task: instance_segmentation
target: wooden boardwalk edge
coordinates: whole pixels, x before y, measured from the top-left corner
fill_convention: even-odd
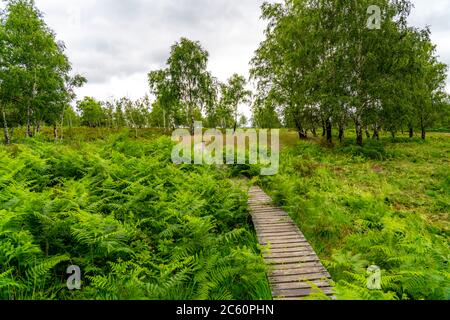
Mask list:
[[[272,200],[260,187],[254,186],[249,189],[249,207],[260,245],[266,248],[263,252],[264,259],[269,266],[269,272],[268,277],[272,291],[273,298],[277,300],[288,300],[303,299],[318,291],[312,287],[319,288],[324,294],[333,297],[332,281],[330,275],[321,262],[319,258],[298,227],[286,212],[272,204]]]

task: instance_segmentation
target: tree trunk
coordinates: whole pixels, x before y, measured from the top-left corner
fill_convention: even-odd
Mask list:
[[[304,140],[306,140],[308,137],[307,133],[302,130],[303,131],[298,131],[299,137],[299,139]]]
[[[27,112],[27,122],[26,137],[30,137],[32,136],[31,129],[31,110],[29,106],[28,105]]]
[[[374,128],[373,140],[379,140],[379,130],[378,125],[375,125]]]
[[[413,126],[409,126],[409,137],[412,138],[414,137],[414,130]]]
[[[327,142],[331,144],[332,144],[333,140],[332,131],[332,123],[331,118],[328,118],[326,122],[326,130]]]
[[[339,141],[342,143],[343,142],[345,137],[345,133],[344,126],[340,125],[339,126]]]
[[[369,132],[369,127],[367,124],[365,127],[365,131],[367,139],[370,139],[371,137],[370,130]]]
[[[62,113],[61,118],[60,136],[60,141],[63,142],[64,128],[64,117],[65,109]]]
[[[6,114],[4,107],[2,105],[2,108],[3,124],[4,130],[5,144],[8,145],[11,143],[11,137],[10,137],[7,123]]]
[[[423,140],[426,140],[426,130],[425,128],[423,115],[421,115],[420,123],[421,129],[422,134],[421,135]]]
[[[317,137],[317,132],[315,127],[312,128],[312,133],[314,137]]]
[[[322,121],[322,137],[325,137],[326,135],[326,131],[327,133],[326,129],[326,125],[325,121]]]
[[[56,144],[58,140],[58,131],[56,123],[55,123],[53,127],[54,141]]]
[[[238,106],[235,107],[234,122],[234,133],[236,132],[238,125]]]
[[[301,121],[299,118],[295,117],[295,122],[297,130],[299,135],[299,139],[302,140],[308,139],[307,138],[307,133],[303,128]]]
[[[363,129],[362,122],[360,117],[358,117],[355,122],[356,132],[357,139],[356,141],[357,145],[362,147],[363,145]]]
[[[163,109],[163,118],[164,132],[168,131],[167,130],[166,125],[166,112],[164,108]]]
[[[195,134],[195,121],[193,115],[191,119],[190,132],[191,136],[194,136]]]

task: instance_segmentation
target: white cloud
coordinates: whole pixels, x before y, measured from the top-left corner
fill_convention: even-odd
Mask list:
[[[146,74],[151,70],[161,68],[167,59],[171,45],[183,36],[200,41],[210,54],[209,69],[223,82],[235,72],[248,75],[248,64],[255,50],[262,39],[265,22],[260,20],[260,6],[264,0],[79,0],[75,1],[47,0],[36,0],[36,4],[44,13],[47,24],[57,33],[57,37],[66,43],[67,51],[75,71],[86,75],[89,81],[87,85],[78,91],[79,96],[90,95],[100,99],[125,96],[136,98],[143,96],[148,91]],[[437,48],[443,62],[450,64],[450,2],[446,0],[414,0],[415,7],[409,21],[414,25],[421,27],[430,25]]]
[[[210,54],[209,69],[223,82],[235,72],[248,76],[248,64],[258,44],[263,38],[264,23],[259,20],[261,0],[242,0],[238,1],[222,0],[166,0],[162,1],[148,0],[78,0],[75,4],[56,0],[36,0],[36,4],[45,15],[46,22],[66,44],[68,54],[74,66],[74,70],[87,76],[89,83],[78,91],[79,96],[90,95],[100,99],[125,96],[136,98],[143,96],[148,91],[146,74],[151,70],[161,68],[167,60],[171,46],[182,37],[200,41]]]

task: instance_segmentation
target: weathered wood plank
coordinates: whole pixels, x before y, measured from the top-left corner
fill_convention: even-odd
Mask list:
[[[318,261],[314,261],[316,262],[305,262],[301,263],[295,262],[297,263],[279,264],[275,265],[275,264],[268,266],[274,270],[296,270],[299,268],[321,267],[322,267],[321,263]]]
[[[261,239],[261,243],[262,245],[266,245],[271,244],[271,245],[280,244],[290,244],[294,243],[296,244],[307,243],[306,240],[299,237],[300,238],[291,239],[287,239],[271,240]]]
[[[305,239],[304,237],[297,232],[295,231],[290,231],[282,233],[278,232],[262,232],[258,233],[260,236],[268,239],[274,238],[277,239],[291,239],[291,238],[295,239],[302,238],[300,239]]]
[[[313,262],[318,262],[320,261],[316,255],[310,255],[306,256],[298,257],[278,258],[269,258],[265,257],[265,259],[268,263],[273,264],[285,264],[294,263]]]
[[[273,284],[287,283],[308,282],[308,281],[328,280],[329,276],[327,274],[323,273],[315,273],[311,274],[296,275],[288,276],[275,276],[269,277],[270,282]],[[299,288],[301,287],[297,287],[293,286],[289,288]],[[328,281],[326,281],[327,285],[329,285]],[[310,288],[309,284],[306,288]]]
[[[256,230],[257,228],[258,233],[266,233],[264,234],[273,233],[279,233],[277,234],[289,232],[294,232],[297,234],[301,235],[299,231],[294,228],[296,227],[288,225],[287,226],[277,227],[276,228],[272,227],[262,227],[258,226],[258,227],[255,226]]]
[[[330,287],[330,285],[328,281],[319,281],[315,280],[315,281],[302,282],[297,280],[297,281],[278,283],[273,283],[272,285],[273,291],[293,290],[304,289],[311,289],[311,283],[320,288],[326,288]]]
[[[275,228],[273,229],[285,227],[287,226],[297,228],[297,227],[294,223],[290,221],[291,220],[287,218],[285,219],[281,219],[271,223],[263,219],[260,219],[260,221],[256,222],[253,223],[255,227],[268,228]]]
[[[322,273],[327,275],[328,279],[330,277],[327,271],[322,267],[298,267],[293,269],[284,269],[273,270],[269,273],[269,277],[271,276],[275,277],[276,276],[300,276],[302,275]]]
[[[255,229],[258,237],[259,243],[263,246],[262,253],[265,260],[269,267],[268,277],[272,290],[273,297],[276,299],[302,299],[315,292],[311,289],[312,284],[324,289],[324,293],[328,295],[332,295],[332,291],[329,274],[320,261],[313,249],[297,226],[285,211],[274,205],[271,198],[266,195],[259,187],[253,187],[249,193],[249,207]]]
[[[292,289],[288,290],[273,290],[273,296],[277,298],[286,298],[293,297],[304,298],[316,292],[315,290],[309,289]],[[329,295],[333,294],[333,290],[332,287],[328,286],[329,287],[321,287],[320,289],[324,294]]]
[[[306,244],[304,245],[305,246],[288,248],[284,247],[275,247],[269,248],[263,251],[263,253],[273,254],[282,253],[288,253],[292,252],[293,253],[298,252],[302,252],[306,251],[311,252],[315,252],[309,247],[310,246]]]
[[[306,247],[310,248],[310,246],[308,242],[307,241],[304,241],[299,243],[294,243],[276,244],[272,244],[269,246],[264,246],[270,250],[276,250],[288,248],[297,248]]]
[[[300,257],[314,255],[316,254],[311,250],[304,250],[306,251],[287,252],[283,252],[275,253],[271,252],[267,253],[263,253],[264,257],[269,258],[281,258],[296,257]]]

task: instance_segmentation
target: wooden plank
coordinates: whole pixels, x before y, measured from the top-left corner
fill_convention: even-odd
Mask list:
[[[315,280],[315,281],[302,282],[298,281],[291,282],[275,283],[272,284],[273,291],[293,290],[300,289],[312,289],[313,284],[314,285],[320,288],[329,288],[331,284],[327,281],[319,281]]]
[[[270,210],[266,210],[258,209],[256,210],[251,210],[252,214],[257,216],[260,217],[267,217],[265,218],[272,216],[281,216],[290,218],[289,215],[288,215],[282,211]]]
[[[272,212],[270,211],[280,212],[286,215],[288,215],[286,212],[277,207],[265,204],[260,204],[262,205],[250,205],[249,207],[252,211],[257,212]]]
[[[255,228],[260,226],[263,227],[268,226],[268,227],[272,226],[276,226],[279,227],[283,224],[290,223],[288,219],[289,218],[282,217],[276,218],[272,218],[269,220],[257,219],[259,218],[254,217],[253,220]]]
[[[288,231],[290,232],[279,233],[281,232],[265,232],[257,233],[261,236],[259,237],[267,238],[284,239],[288,239],[292,238],[297,239],[304,239],[303,235],[302,237],[298,232],[292,231]]]
[[[291,252],[287,252],[273,253],[274,252],[267,253],[263,253],[264,257],[269,258],[281,258],[298,257],[302,257],[306,256],[315,255],[311,250],[306,250],[308,251]]]
[[[261,244],[274,245],[278,244],[293,243],[307,243],[307,240],[298,236],[284,236],[280,237],[272,236],[258,236],[258,238]]]
[[[296,226],[287,222],[282,222],[277,225],[273,225],[269,224],[261,225],[259,224],[254,227],[262,230],[265,230],[275,232],[284,231],[288,230],[289,231],[294,231],[299,234],[301,234],[301,233]]]
[[[308,242],[304,241],[305,242],[298,243],[294,243],[276,244],[272,244],[269,246],[268,247],[269,250],[277,250],[286,248],[301,248],[306,247],[310,248],[310,246]]]
[[[284,212],[287,214],[285,211],[278,207],[272,204],[267,204],[268,203],[264,204],[250,204],[249,206],[252,210],[256,210],[260,209],[265,210],[276,210]]]
[[[284,214],[281,212],[272,212],[274,211],[268,212],[254,212],[256,211],[252,212],[252,216],[254,216],[259,219],[263,219],[280,218],[284,218],[287,220],[285,221],[290,221],[290,217],[288,215]]]
[[[284,217],[286,216],[280,217],[272,217],[264,219],[257,216],[256,215],[252,215],[253,217],[253,221],[255,226],[267,226],[283,224],[290,224],[292,223],[289,217]]]
[[[285,223],[281,221],[277,221],[275,225],[271,224],[273,225],[268,224],[262,225],[258,223],[256,225],[254,222],[254,225],[255,229],[260,230],[276,231],[285,230],[289,228],[290,228],[290,230],[294,230],[296,229],[292,229],[294,226]],[[299,234],[303,235],[300,231]],[[297,231],[298,233],[298,230],[295,231]]]
[[[273,296],[279,298],[285,298],[294,297],[303,298],[317,292],[317,291],[310,289],[292,289],[288,290],[273,290]],[[324,293],[324,294],[329,295],[333,294],[333,288],[329,286],[327,287],[323,287],[319,289]]]
[[[285,234],[277,236],[277,234],[261,234],[260,237],[269,240],[295,240],[306,241],[306,239],[302,236],[296,233],[288,234],[290,233],[286,234]]]
[[[316,255],[310,255],[306,256],[298,257],[278,258],[269,258],[265,257],[265,259],[268,263],[273,264],[285,264],[294,263],[313,262],[318,262],[320,261]]]
[[[281,239],[275,240],[277,239],[271,240],[272,239],[267,240],[262,238],[260,244],[265,245],[269,245],[269,244],[273,245],[280,244],[300,244],[305,243],[307,244],[306,240],[298,238],[294,239]]]
[[[289,216],[286,212],[273,204],[271,199],[259,187],[252,187],[249,194],[249,207],[255,229],[258,237],[259,242],[263,247],[262,252],[264,259],[269,266],[268,277],[272,290],[273,297],[276,299],[302,299],[314,292],[311,288],[312,284],[325,289],[325,294],[332,295],[332,291],[329,274],[320,261],[318,257],[298,227]]]
[[[257,221],[261,221],[261,220],[267,223],[274,222],[271,220],[281,219],[285,219],[286,222],[290,221],[290,218],[287,216],[282,214],[274,213],[263,214],[261,213],[254,213],[256,212],[252,213],[252,216],[256,218]]]
[[[280,236],[293,236],[303,238],[305,237],[296,230],[291,228],[285,227],[285,228],[276,230],[270,229],[260,228],[256,228],[257,233],[261,236],[267,237],[271,237],[279,235]]]
[[[286,226],[294,227],[297,228],[297,227],[290,219],[286,218],[287,219],[283,219],[275,220],[275,222],[268,222],[262,219],[260,219],[262,220],[257,222],[253,221],[254,226],[256,227],[260,227],[265,228],[263,227],[270,228],[280,228]]]
[[[280,228],[276,229],[270,228],[271,227],[262,228],[258,229],[260,230],[259,234],[264,235],[293,235],[303,237],[303,236],[298,230],[291,226],[285,226],[280,232]]]
[[[328,273],[324,268],[320,266],[316,267],[303,267],[299,266],[296,268],[292,269],[288,269],[282,270],[282,269],[270,271],[269,277],[282,276],[299,276],[309,274],[315,274],[317,273],[326,274],[328,278],[330,277]]]
[[[298,247],[287,248],[285,247],[279,248],[275,247],[273,248],[269,248],[263,251],[265,253],[275,254],[278,253],[291,253],[308,251],[309,252],[313,252],[315,251],[311,249],[309,245],[304,245],[306,246]]]
[[[329,285],[328,279],[329,277],[327,274],[323,273],[313,273],[311,274],[294,275],[288,276],[275,276],[269,277],[269,279],[272,284],[289,283],[305,282],[311,281],[326,280],[327,285]],[[293,288],[298,288],[296,287],[290,287]]]
[[[281,264],[277,264],[271,265],[268,267],[273,269],[271,270],[281,270],[279,271],[286,270],[296,270],[299,268],[305,268],[318,267],[322,267],[321,263],[318,261],[314,261],[316,262],[304,262],[300,263],[296,262],[297,263]]]

